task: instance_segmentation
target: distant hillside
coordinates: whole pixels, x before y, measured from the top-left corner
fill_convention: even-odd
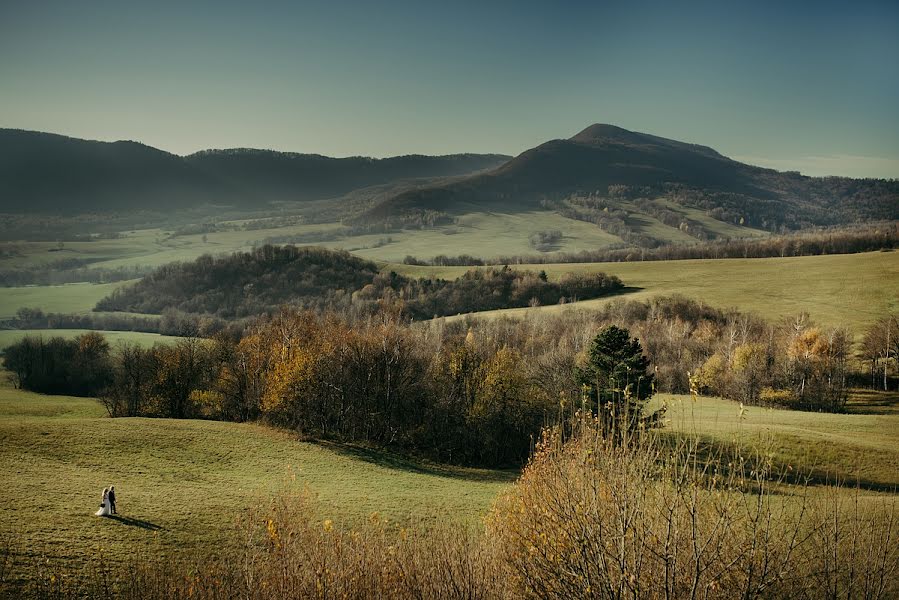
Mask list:
[[[833,225],[870,220],[899,218],[899,180],[859,180],[839,177],[813,178],[794,173],[783,173],[733,161],[710,148],[625,130],[611,125],[596,124],[567,139],[553,140],[527,151],[489,173],[477,174],[456,182],[407,191],[379,203],[364,214],[360,220],[383,220],[397,222],[423,211],[457,213],[475,210],[497,210],[514,211],[548,208],[577,219],[592,221],[618,235],[643,229],[655,220],[686,231],[699,230],[708,238],[717,237],[714,227],[704,226],[677,207],[696,209],[719,221],[774,231],[783,227],[793,229],[811,225]]]
[[[507,156],[468,154],[441,156],[405,156],[382,159],[357,157],[340,159],[315,155],[244,149],[203,151],[186,157],[181,157],[135,142],[104,142],[83,140],[53,134],[0,128],[0,212],[70,212],[152,210],[190,207],[205,204],[256,206],[274,201],[303,201],[336,197],[360,188],[409,179],[459,176],[496,167],[508,160]]]
[[[472,270],[451,281],[430,278],[414,279],[391,273],[379,273],[375,264],[344,252],[314,247],[265,246],[254,251],[215,258],[208,255],[191,262],[167,264],[133,285],[118,289],[97,304],[96,310],[159,314],[170,309],[192,314],[207,315],[230,319],[271,313],[284,305],[310,309],[353,309],[365,313],[384,308],[399,311],[418,319],[463,313],[594,298],[617,292],[624,286],[618,278],[599,273],[585,275],[567,275],[554,282],[534,272],[519,272],[507,268]]]

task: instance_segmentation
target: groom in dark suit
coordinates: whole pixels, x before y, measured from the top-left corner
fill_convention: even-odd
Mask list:
[[[110,486],[108,496],[110,506],[111,514],[117,514],[116,504],[116,500],[114,486]]]

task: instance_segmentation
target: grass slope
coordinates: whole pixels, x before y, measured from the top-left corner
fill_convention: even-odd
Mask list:
[[[774,464],[784,467],[788,465],[814,476],[816,481],[838,481],[847,486],[859,485],[893,491],[899,490],[899,413],[884,409],[875,414],[827,414],[750,406],[741,414],[739,402],[710,397],[699,397],[694,401],[688,396],[660,394],[649,403],[652,410],[664,403],[668,406],[666,431],[697,436],[765,452],[773,452]]]
[[[95,284],[83,283],[48,286],[0,287],[0,320],[14,317],[20,308],[37,308],[49,313],[68,313],[83,314],[91,312],[98,301],[112,293],[116,288],[133,282],[133,280],[104,284]]]
[[[292,434],[257,425],[202,421],[107,418],[99,403],[91,399],[45,396],[20,391],[0,386],[0,493],[0,535],[14,535],[17,554],[14,570],[19,577],[36,575],[22,571],[38,557],[48,556],[51,568],[77,571],[97,556],[124,561],[137,552],[152,556],[183,556],[212,551],[227,540],[235,523],[252,506],[267,502],[271,495],[283,490],[308,488],[318,496],[324,515],[338,524],[352,523],[377,511],[390,520],[433,519],[472,523],[487,511],[494,497],[513,477],[509,473],[430,467],[376,453],[300,442]],[[122,521],[93,517],[103,488],[115,484]]]
[[[808,312],[814,320],[824,325],[844,325],[857,335],[869,324],[889,312],[899,311],[899,252],[874,252],[861,254],[782,258],[666,261],[649,262],[521,265],[515,268],[544,269],[550,277],[558,277],[565,273],[601,271],[618,276],[627,286],[638,290],[620,297],[641,301],[657,295],[682,294],[721,308],[734,307],[773,319]],[[565,310],[597,308],[614,299],[604,298],[567,305],[493,311],[487,315],[517,315]],[[469,267],[416,267],[405,265],[390,265],[399,273],[411,276],[459,277]]]

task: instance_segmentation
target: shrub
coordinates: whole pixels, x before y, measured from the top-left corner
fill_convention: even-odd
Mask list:
[[[764,456],[748,460],[738,455],[699,461],[696,442],[679,445],[672,450],[647,435],[633,445],[611,444],[603,434],[601,421],[591,416],[579,416],[572,437],[565,440],[559,427],[547,432],[518,483],[498,501],[487,524],[509,574],[522,596],[540,598],[787,598],[849,597],[888,598],[899,592],[899,561],[895,498],[868,504],[857,494],[836,489],[810,494],[808,487],[787,488],[772,474]]]

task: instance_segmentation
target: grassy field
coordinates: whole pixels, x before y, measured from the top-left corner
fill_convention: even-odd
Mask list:
[[[705,438],[772,453],[774,464],[783,467],[789,466],[814,475],[816,481],[839,481],[848,486],[859,484],[870,488],[896,491],[899,487],[899,414],[886,406],[876,414],[827,414],[748,406],[741,414],[739,402],[702,396],[693,401],[690,397],[661,394],[652,399],[651,409],[667,404],[667,430],[675,433],[701,436]]]
[[[565,273],[602,271],[619,276],[627,286],[637,291],[618,297],[639,300],[659,295],[681,294],[720,308],[734,307],[773,319],[792,316],[805,312],[822,325],[847,327],[857,335],[869,324],[889,312],[899,312],[899,252],[873,252],[861,254],[785,258],[698,260],[617,263],[521,265],[516,268],[546,271],[550,277],[558,277]],[[597,308],[613,299],[605,298],[566,305],[492,311],[491,316]],[[385,266],[406,275],[454,278],[465,272],[469,267],[417,267],[405,265]]]
[[[189,555],[217,548],[233,533],[235,521],[251,507],[266,503],[272,495],[288,489],[301,490],[306,486],[317,496],[324,516],[344,525],[378,512],[389,520],[434,519],[455,522],[474,522],[488,510],[494,497],[515,475],[510,473],[431,467],[376,453],[300,442],[292,434],[253,424],[132,418],[110,419],[97,401],[90,399],[44,396],[12,389],[9,385],[0,388],[0,533],[14,536],[18,568],[46,555],[52,567],[77,571],[90,560],[101,555],[125,560],[135,552],[168,557]],[[122,520],[94,518],[102,489],[115,484]]]
[[[394,522],[437,520],[473,524],[488,511],[495,496],[514,479],[516,473],[453,468],[417,463],[374,451],[300,441],[293,434],[259,425],[201,421],[130,418],[109,419],[97,400],[39,395],[12,389],[7,383],[0,391],[0,536],[13,536],[16,553],[13,566],[18,577],[33,577],[35,560],[47,561],[49,571],[77,573],[98,556],[124,560],[136,553],[163,558],[187,557],[219,548],[232,537],[236,522],[254,506],[263,506],[276,494],[307,489],[316,497],[323,517],[349,527],[376,512]],[[736,403],[720,399],[659,396],[653,403],[669,403],[669,430],[774,451],[778,464],[813,467],[818,475],[828,475],[882,489],[899,484],[899,414],[825,415],[750,407],[742,419]],[[103,486],[115,484],[122,519],[100,519],[93,516]]]
[[[821,325],[846,325],[858,336],[868,324],[890,311],[899,312],[899,252],[874,252],[864,254],[782,258],[667,261],[620,263],[578,263],[516,266],[521,269],[544,270],[553,278],[565,273],[603,271],[620,276],[632,292],[619,297],[641,300],[658,295],[682,294],[720,308],[734,307],[773,318],[790,317],[806,311]],[[103,297],[125,282],[109,284],[81,284],[0,288],[0,318],[11,318],[21,307],[40,308],[48,312],[86,313]],[[420,267],[384,262],[382,268],[413,276],[459,277],[469,267]],[[527,313],[597,308],[613,299],[605,298],[567,305],[493,311],[490,315],[519,315]],[[461,234],[447,236],[431,232],[449,241]]]
[[[0,287],[0,320],[14,317],[20,308],[39,308],[45,312],[82,314],[90,312],[99,300],[108,295],[119,286],[127,284],[131,281],[102,284],[94,284],[84,283],[50,286]]]
[[[47,339],[54,337],[74,338],[85,333],[90,330],[76,329],[58,329],[48,330],[0,330],[0,351],[17,342],[26,336],[41,337]],[[120,331],[99,331],[113,347],[120,342],[134,343],[143,346],[151,346],[157,343],[164,343],[179,339],[179,338],[152,333]]]
[[[401,262],[405,256],[410,255],[420,258],[431,258],[438,255],[455,256],[461,254],[484,257],[539,254],[529,243],[528,239],[531,234],[539,231],[560,230],[564,236],[554,251],[575,251],[602,247],[621,242],[620,238],[604,232],[596,225],[563,217],[555,213],[543,211],[511,214],[495,213],[470,213],[460,217],[456,225],[442,228],[394,233],[374,237],[381,238],[391,237],[392,242],[377,248],[363,248],[364,244],[349,240],[327,245],[343,247],[361,256],[375,260],[393,262]]]
[[[463,253],[486,257],[515,254],[536,254],[527,240],[532,233],[544,230],[561,230],[564,236],[555,251],[576,251],[621,243],[620,239],[589,223],[570,219],[549,211],[510,214],[477,212],[459,216],[458,224],[430,229],[352,236],[314,243],[326,247],[347,249],[365,257],[382,261],[401,262],[407,254],[428,258],[439,254],[456,255]],[[125,266],[157,266],[175,261],[193,260],[203,254],[229,253],[240,250],[247,250],[271,237],[295,236],[338,232],[341,223],[324,223],[251,230],[230,230],[201,234],[171,236],[169,232],[153,229],[124,232],[119,239],[65,243],[61,249],[55,242],[8,242],[9,256],[0,259],[0,269],[33,267],[67,259],[90,260],[92,267],[113,268]]]

